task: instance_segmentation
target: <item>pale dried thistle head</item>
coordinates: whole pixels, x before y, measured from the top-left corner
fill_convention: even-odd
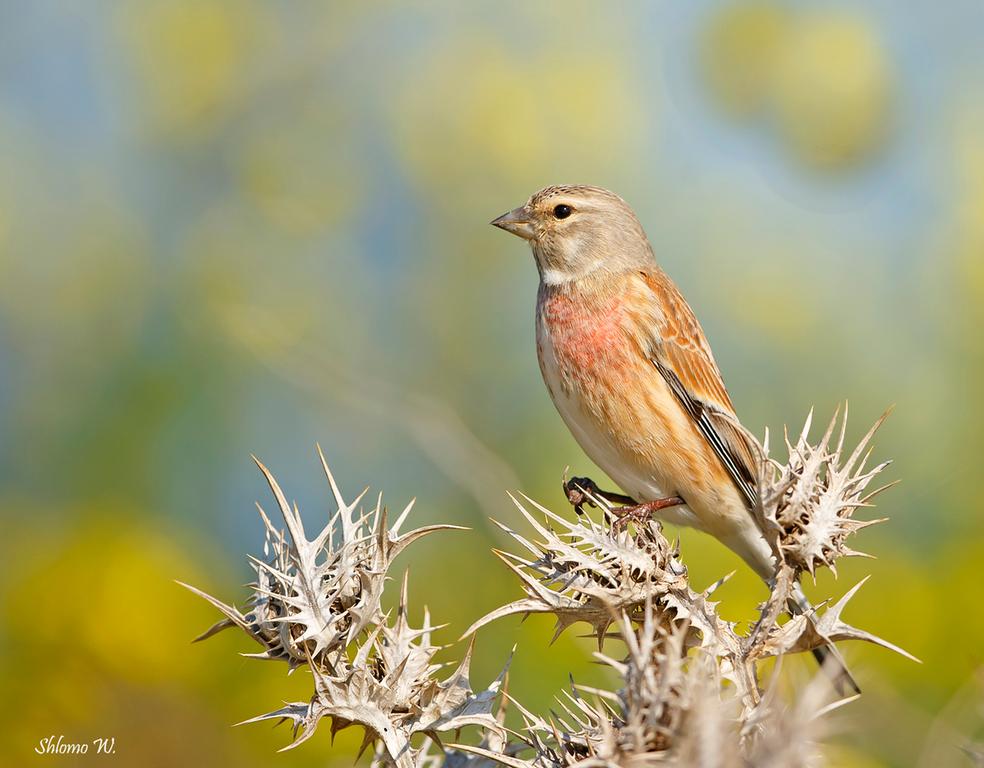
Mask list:
[[[688,648],[685,624],[668,629],[655,620],[650,605],[641,624],[624,615],[616,623],[627,654],[621,661],[597,652],[595,657],[615,670],[623,686],[616,691],[576,686],[559,698],[557,710],[549,720],[519,707],[523,718],[523,728],[513,733],[512,749],[494,751],[485,746],[454,745],[456,749],[514,768],[568,768],[572,766],[622,766],[634,768],[663,765],[685,768],[737,768],[752,765],[804,768],[815,765],[818,757],[815,740],[822,727],[822,718],[831,707],[827,702],[830,686],[820,677],[810,684],[801,699],[790,707],[779,699],[775,679],[755,706],[749,708],[735,685],[726,685],[719,658],[704,648]]]
[[[412,508],[412,501],[390,527],[380,497],[367,513],[359,507],[365,493],[346,503],[324,459],[320,458],[338,508],[321,531],[309,540],[297,508],[291,505],[270,472],[257,460],[277,502],[287,530],[278,529],[260,507],[266,533],[263,558],[249,558],[257,577],[245,613],[193,587],[184,585],[219,609],[226,617],[197,638],[204,639],[227,627],[238,627],[264,647],[264,651],[246,656],[286,662],[290,671],[304,664],[313,674],[315,689],[309,702],[293,703],[246,721],[289,720],[295,725],[293,747],[311,737],[322,719],[330,718],[332,733],[355,724],[364,728],[363,750],[377,742],[388,763],[408,768],[426,757],[426,749],[413,748],[410,740],[419,732],[436,742],[440,733],[472,725],[495,731],[500,727],[492,712],[502,681],[502,675],[485,690],[474,692],[468,678],[473,643],[453,672],[445,678],[437,677],[443,666],[433,661],[441,647],[432,642],[433,625],[425,608],[422,627],[409,626],[406,575],[395,617],[383,610],[381,601],[393,559],[410,544],[430,532],[460,528],[452,525],[435,525],[400,534],[400,529]]]
[[[836,411],[820,440],[814,444],[809,439],[813,415],[811,411],[795,443],[784,435],[788,458],[784,465],[769,459],[767,447],[758,445],[761,457],[759,482],[760,502],[756,511],[760,527],[780,559],[796,569],[814,576],[818,567],[827,567],[836,574],[836,560],[841,557],[866,555],[846,545],[849,535],[885,519],[859,520],[853,517],[858,509],[871,506],[872,499],[892,484],[884,485],[872,491],[867,490],[871,481],[889,465],[889,460],[868,468],[871,440],[889,413],[879,418],[853,450],[845,457],[845,437],[848,413],[845,405],[842,418]]]
[[[607,513],[601,523],[586,514],[570,522],[523,495],[523,499],[545,517],[542,525],[517,498],[511,497],[518,510],[539,535],[539,540],[531,541],[503,524],[493,521],[529,553],[526,557],[495,549],[495,553],[519,578],[526,597],[494,610],[474,623],[466,632],[466,637],[493,620],[515,614],[550,613],[556,617],[555,637],[574,623],[585,622],[591,625],[600,645],[609,627],[621,612],[640,617],[647,600],[666,596],[675,589],[686,587],[686,570],[676,557],[676,551],[662,535],[657,521],[640,526],[634,537],[627,529],[615,530]]]

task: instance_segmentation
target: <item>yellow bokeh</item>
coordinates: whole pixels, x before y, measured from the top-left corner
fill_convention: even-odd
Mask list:
[[[250,213],[236,207],[205,211],[196,226],[190,229],[188,239],[182,246],[182,256],[189,265],[187,289],[197,313],[189,322],[201,331],[216,331],[220,337],[241,335],[256,324],[258,330],[269,329],[275,344],[289,344],[302,337],[312,328],[321,299],[302,278],[303,266],[295,254],[282,251],[276,260],[271,260],[258,241],[259,236],[252,226]],[[268,327],[266,320],[271,315],[274,321],[273,327]]]
[[[189,609],[189,602],[173,580],[182,573],[193,579],[201,568],[176,547],[175,540],[157,528],[149,526],[140,511],[120,510],[114,515],[101,517],[69,531],[56,532],[39,528],[13,543],[15,576],[4,585],[3,601],[8,615],[24,619],[15,634],[20,652],[28,655],[22,662],[47,660],[57,668],[63,663],[87,665],[94,673],[147,686],[200,674],[202,658],[174,651],[189,641],[184,627],[173,618]],[[207,620],[209,612],[192,603],[192,612],[199,621]],[[27,547],[38,547],[39,555],[28,558],[23,554]],[[106,514],[92,510],[81,514]]]
[[[704,32],[701,51],[704,73],[715,96],[721,105],[740,116],[751,115],[768,105],[779,50],[792,23],[790,11],[778,3],[765,1],[733,4],[714,14]]]
[[[838,170],[862,164],[881,148],[892,121],[892,64],[870,19],[849,9],[796,9],[787,4],[768,1],[727,4],[711,14],[703,32],[701,55],[704,76],[712,96],[723,109],[736,116],[757,119],[759,124],[773,129],[793,158],[813,169]]]
[[[429,53],[406,74],[390,120],[402,155],[416,184],[423,183],[435,193],[451,184],[465,195],[484,194],[492,183],[512,185],[518,180],[548,178],[547,173],[577,173],[600,165],[633,150],[639,106],[633,103],[628,75],[618,57],[595,58],[589,52],[574,56],[565,51],[546,48],[524,58],[516,55],[484,36],[458,38]],[[444,205],[454,204],[455,198],[437,194],[435,200]]]
[[[793,152],[807,164],[823,168],[836,168],[857,163],[879,147],[891,118],[891,75],[886,53],[870,24],[865,18],[852,13],[827,11],[806,14],[791,26],[777,52],[771,102],[781,136]]]
[[[974,305],[979,309],[981,300],[984,295],[984,137],[984,113],[972,111],[959,114],[954,127],[953,156],[953,169],[957,179],[957,185],[952,225],[954,241],[949,245],[956,250],[959,267],[958,283],[975,298]]]
[[[250,70],[251,51],[258,43],[264,24],[258,4],[248,1],[230,2],[226,0],[139,0],[120,5],[118,30],[131,63],[135,86],[147,111],[146,125],[155,135],[192,137],[209,131],[243,93]]]
[[[357,208],[364,193],[358,172],[358,134],[329,92],[317,102],[303,104],[286,112],[279,111],[260,121],[242,142],[235,159],[237,169],[242,176],[242,186],[248,198],[262,215],[289,234],[301,235],[322,232],[338,225],[340,219]],[[323,149],[312,159],[310,149],[313,145]]]

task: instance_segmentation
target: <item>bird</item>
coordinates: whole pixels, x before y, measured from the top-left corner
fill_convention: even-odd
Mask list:
[[[691,307],[673,281],[659,266],[644,229],[631,207],[617,194],[595,185],[554,185],[535,192],[526,203],[494,219],[491,224],[529,242],[540,278],[536,303],[536,349],[543,380],[561,418],[589,458],[619,485],[624,494],[602,491],[586,477],[564,485],[577,510],[586,499],[580,489],[623,505],[619,521],[651,517],[708,533],[738,555],[767,583],[775,576],[774,554],[751,513],[757,499],[755,454],[738,418],[706,337]],[[836,649],[830,645],[816,648],[813,653],[841,691],[861,692]],[[798,582],[789,606],[790,612],[808,614],[812,609]]]

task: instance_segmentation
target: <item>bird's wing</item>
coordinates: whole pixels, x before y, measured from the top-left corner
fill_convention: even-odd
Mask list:
[[[654,294],[655,304],[663,310],[655,319],[656,327],[650,347],[651,360],[685,410],[689,414],[698,430],[711,447],[750,507],[755,505],[757,497],[756,490],[755,453],[741,429],[736,426],[737,421],[732,404],[706,338],[691,308],[670,279],[663,272],[654,270],[641,273],[644,283]]]

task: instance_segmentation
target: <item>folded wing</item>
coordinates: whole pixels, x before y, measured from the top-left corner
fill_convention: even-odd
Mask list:
[[[734,425],[737,421],[731,401],[704,334],[693,312],[672,281],[659,270],[641,273],[646,286],[656,294],[657,304],[663,311],[656,321],[651,348],[652,363],[693,421],[697,429],[714,451],[750,508],[757,502],[754,452],[742,431]]]

